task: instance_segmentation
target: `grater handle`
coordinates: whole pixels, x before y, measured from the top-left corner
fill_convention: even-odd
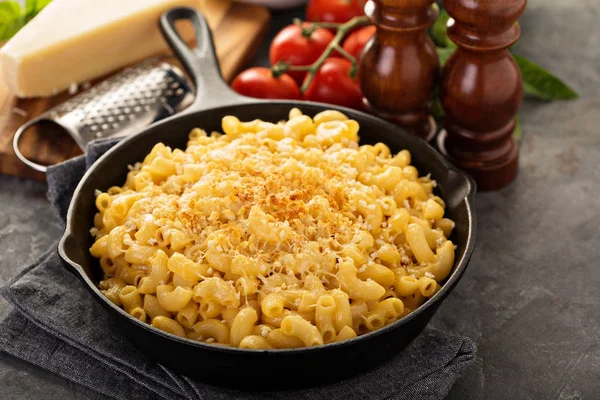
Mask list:
[[[37,163],[31,160],[24,156],[20,149],[20,144],[21,138],[24,132],[29,128],[37,123],[42,119],[38,118],[35,118],[19,127],[15,134],[13,141],[13,150],[16,156],[25,164],[34,170],[39,171],[44,173],[47,171],[47,167],[43,165]]]
[[[164,37],[194,82],[196,89],[196,97],[193,104],[184,112],[192,112],[224,105],[237,104],[249,100],[234,92],[224,80],[221,74],[213,43],[212,34],[204,16],[196,10],[188,7],[178,7],[166,11],[161,16],[159,25]],[[196,47],[191,49],[179,35],[175,27],[176,21],[184,19],[193,23],[196,35]]]

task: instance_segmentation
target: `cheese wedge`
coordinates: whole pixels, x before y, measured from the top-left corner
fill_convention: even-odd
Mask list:
[[[19,97],[50,96],[66,89],[72,85],[81,83],[139,61],[158,52],[166,50],[167,46],[158,27],[158,19],[164,10],[177,6],[189,6],[202,10],[206,0],[54,0],[37,16],[12,38],[0,51],[0,65],[3,83]],[[182,24],[180,32],[184,39],[189,40],[193,37],[192,24]]]

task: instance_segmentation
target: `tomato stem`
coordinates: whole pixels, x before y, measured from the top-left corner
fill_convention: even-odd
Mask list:
[[[320,28],[331,29],[339,29],[342,24],[341,23],[325,22],[313,22],[313,24]]]
[[[350,70],[349,71],[349,75],[352,79],[356,78],[358,71],[357,64],[353,64]]]
[[[274,78],[278,78],[285,73],[291,68],[290,64],[283,61],[280,61],[271,67],[271,73]]]
[[[301,29],[301,33],[303,37],[309,39],[316,29],[320,27],[316,25],[318,24],[313,24],[305,25],[301,19],[295,18],[293,21],[294,24],[299,26]]]
[[[305,92],[310,85],[319,70],[325,61],[334,51],[338,51],[341,55],[350,61],[352,65],[350,72],[351,77],[355,78],[357,69],[357,59],[346,51],[340,44],[347,34],[347,33],[360,26],[370,25],[368,18],[364,16],[356,17],[344,23],[313,23],[308,27],[304,27],[301,19],[294,19],[294,23],[303,27],[302,35],[308,37],[318,28],[332,28],[337,30],[336,34],[333,39],[321,55],[312,65],[304,66],[293,66],[285,62],[279,62],[271,67],[271,71],[274,77],[279,77],[287,71],[307,71],[308,73],[301,88],[301,92]],[[309,32],[307,36],[304,31]]]
[[[336,50],[342,55],[354,64],[357,62],[356,58],[345,50],[342,46],[341,46],[338,44],[340,43],[336,44],[335,49]]]
[[[360,17],[355,17],[345,23],[339,25],[335,36],[323,53],[307,70],[308,74],[303,84],[300,89],[303,94],[308,88],[319,70],[327,58],[336,50],[346,58],[350,60],[355,68],[357,62],[356,58],[347,53],[340,45],[341,42],[348,32],[359,26],[369,25],[370,23],[367,17],[362,16]]]
[[[289,65],[291,66],[287,67],[287,71],[310,71],[312,70],[312,66],[297,66]]]

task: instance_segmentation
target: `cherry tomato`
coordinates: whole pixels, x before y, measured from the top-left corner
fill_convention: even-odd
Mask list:
[[[361,52],[371,37],[375,34],[376,30],[376,26],[366,26],[355,31],[348,36],[344,42],[343,47],[347,52],[357,58],[359,58]]]
[[[301,26],[295,24],[288,26],[278,33],[271,44],[270,51],[270,61],[273,66],[279,61],[285,61],[295,66],[308,66],[312,64],[320,57],[335,36],[328,30],[321,28],[316,29],[307,37],[305,35],[312,24],[305,23]],[[299,71],[289,71],[288,74],[301,84],[307,72]]]
[[[346,22],[354,17],[364,15],[363,5],[361,0],[310,0],[307,9],[307,20],[313,22],[329,22],[342,23]]]
[[[300,91],[296,82],[288,74],[283,74],[277,78],[273,76],[270,69],[262,67],[255,67],[246,70],[239,74],[234,80],[232,84],[232,89],[243,95],[256,98],[275,99],[301,99]]]
[[[358,109],[363,109],[362,94],[357,78],[350,75],[352,64],[349,60],[331,57],[327,59],[317,73],[305,92],[304,93],[304,99],[307,100],[328,103]]]

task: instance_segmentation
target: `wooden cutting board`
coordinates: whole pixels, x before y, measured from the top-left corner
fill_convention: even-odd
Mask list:
[[[238,3],[227,0],[210,0],[205,3],[207,7],[203,11],[212,29],[222,74],[228,82],[250,61],[258,48],[267,30],[270,17],[269,11],[262,7]],[[18,159],[13,152],[12,144],[15,131],[25,122],[62,103],[71,97],[66,92],[49,98],[29,99],[17,99],[0,83],[0,173],[45,181],[45,174],[32,170]],[[33,127],[24,134],[21,141],[21,149],[25,156],[40,164],[49,165],[71,158],[82,153],[80,149],[66,133],[44,130]]]

